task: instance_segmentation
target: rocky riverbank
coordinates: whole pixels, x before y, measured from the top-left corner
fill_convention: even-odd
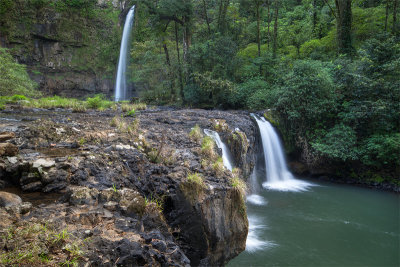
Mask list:
[[[0,249],[4,252],[2,260],[12,263],[24,248],[33,252],[18,262],[28,262],[33,259],[48,265],[65,262],[77,262],[95,265],[153,265],[174,266],[197,265],[212,266],[224,264],[244,250],[248,228],[243,192],[232,183],[233,174],[228,171],[219,169],[204,155],[200,141],[190,138],[189,133],[196,124],[202,129],[207,128],[218,130],[235,153],[236,163],[243,171],[245,177],[254,164],[256,127],[244,113],[197,110],[147,110],[133,116],[126,116],[121,110],[91,111],[76,113],[66,109],[44,110],[9,106],[1,113],[0,132],[10,136],[1,141],[14,149],[2,152],[0,163],[0,207],[2,220],[0,224],[2,238]],[[22,199],[13,195],[11,200],[4,191],[18,193]],[[200,181],[190,179],[191,175],[200,176]]]

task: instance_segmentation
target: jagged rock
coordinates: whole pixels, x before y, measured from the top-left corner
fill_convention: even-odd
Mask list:
[[[29,192],[33,192],[38,191],[42,189],[42,183],[39,181],[35,182],[33,182],[22,186],[21,189],[24,191]]]
[[[11,193],[0,191],[0,207],[8,207],[20,205],[22,203],[22,199],[17,195]]]
[[[22,186],[30,183],[39,181],[40,179],[40,175],[37,173],[24,173],[20,179],[20,183]]]
[[[114,201],[110,201],[108,202],[107,202],[102,206],[106,209],[112,211],[116,211],[118,207],[118,203]]]
[[[13,132],[4,132],[0,133],[0,142],[2,142],[6,141],[15,137],[15,133]]]
[[[41,158],[34,161],[32,166],[34,169],[45,168],[49,168],[55,166],[55,161],[53,160],[49,160]]]
[[[92,188],[92,189],[85,187],[76,187],[72,188],[72,193],[69,199],[70,204],[74,205],[91,204],[95,203],[97,201],[99,193],[97,189]]]
[[[8,163],[15,164],[18,162],[18,158],[16,157],[7,157],[7,160],[10,162]]]
[[[25,214],[31,211],[32,207],[32,203],[28,202],[23,202],[22,204],[21,202],[20,209],[21,214]]]
[[[9,143],[0,143],[0,156],[14,156],[18,154],[18,147],[13,144]]]

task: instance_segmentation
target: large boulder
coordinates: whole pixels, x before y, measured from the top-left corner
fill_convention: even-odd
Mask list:
[[[18,195],[2,191],[0,191],[0,207],[5,207],[5,208],[13,206],[17,206],[21,204],[22,202],[22,200]]]

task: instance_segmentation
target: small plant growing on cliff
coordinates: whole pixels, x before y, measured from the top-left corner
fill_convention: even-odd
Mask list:
[[[112,186],[113,192],[117,193],[115,192],[117,192],[117,189],[114,183]]]
[[[243,180],[238,177],[235,177],[231,178],[231,186],[235,188],[240,191],[241,195],[244,196],[247,189],[247,185],[246,184]]]
[[[204,183],[203,176],[202,178],[201,174],[197,173],[192,173],[187,176],[187,180],[191,183],[193,183],[201,186],[202,188],[205,184]]]
[[[126,116],[134,117],[136,114],[136,110],[134,109],[132,109],[128,112],[127,112]]]
[[[110,126],[113,127],[117,127],[119,123],[119,118],[116,116],[112,118],[110,122]]]
[[[201,147],[201,151],[202,155],[206,157],[211,160],[213,160],[214,159],[216,155],[214,150],[215,146],[215,142],[214,141],[211,137],[207,136],[203,138]]]
[[[86,143],[86,139],[82,137],[81,139],[80,137],[79,144],[81,146],[82,146]]]
[[[222,157],[218,157],[218,158],[212,165],[212,167],[215,172],[217,176],[219,176],[223,174],[224,170],[223,160]]]
[[[192,129],[189,134],[190,139],[198,143],[200,142],[203,136],[201,132],[201,128],[196,124]]]

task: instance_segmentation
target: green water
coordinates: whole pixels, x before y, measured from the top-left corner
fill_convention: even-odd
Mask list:
[[[228,266],[376,266],[400,266],[399,254],[400,231],[399,220],[399,206],[400,196],[393,193],[379,191],[352,186],[327,183],[318,183],[318,186],[312,187],[306,192],[285,192],[261,190],[260,194],[266,203],[262,205],[247,203],[249,220],[251,228],[246,249],[237,257],[229,262]]]

